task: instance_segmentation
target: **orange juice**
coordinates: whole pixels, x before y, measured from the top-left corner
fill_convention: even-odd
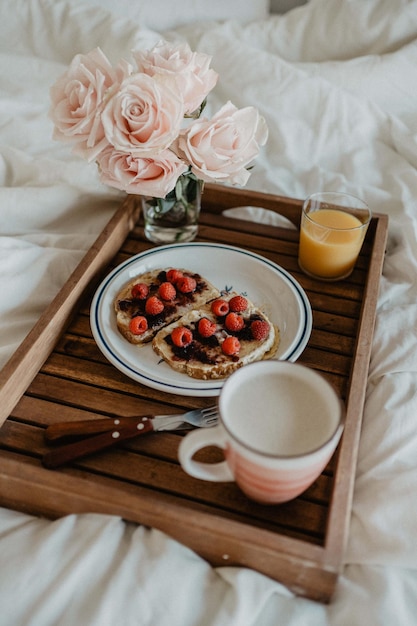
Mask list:
[[[327,280],[344,278],[350,274],[358,256],[366,230],[367,224],[363,224],[357,217],[345,211],[337,209],[320,209],[303,216],[300,234],[299,261],[300,267],[307,273]]]

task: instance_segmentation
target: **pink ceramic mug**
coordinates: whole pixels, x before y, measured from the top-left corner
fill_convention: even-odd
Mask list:
[[[343,405],[332,386],[320,374],[304,366],[286,361],[268,360],[247,365],[233,373],[224,383],[219,399],[220,423],[213,428],[194,431],[182,439],[179,449],[179,459],[183,470],[195,478],[218,482],[235,481],[244,493],[252,499],[262,503],[271,504],[288,501],[298,496],[310,486],[321,473],[335,451],[343,430],[344,422],[344,412]],[[223,448],[225,460],[215,464],[198,462],[192,458],[199,450],[209,446]]]

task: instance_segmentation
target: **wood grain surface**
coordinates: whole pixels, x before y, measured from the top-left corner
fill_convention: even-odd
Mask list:
[[[115,448],[92,455],[57,470],[47,470],[40,461],[49,448],[45,438],[45,427],[59,421],[177,412],[213,404],[213,399],[168,394],[144,386],[123,375],[106,360],[94,342],[89,326],[89,306],[96,287],[111,269],[127,258],[149,248],[138,219],[139,209],[137,198],[128,197],[26,339],[0,374],[0,488],[0,505],[52,518],[72,513],[93,512],[118,515],[130,521],[158,528],[196,551],[214,565],[235,565],[253,568],[285,584],[296,593],[325,603],[331,600],[341,567],[348,534],[355,472],[380,277],[384,257],[388,221],[385,215],[374,215],[357,265],[351,277],[338,283],[326,283],[304,276],[297,267],[298,231],[252,223],[222,216],[224,208],[246,205],[260,206],[285,215],[298,227],[302,201],[286,198],[207,185],[204,193],[198,241],[217,242],[239,246],[265,256],[288,270],[305,289],[313,309],[313,330],[308,345],[298,361],[321,372],[335,386],[347,409],[345,430],[337,452],[319,479],[300,497],[288,503],[274,506],[261,506],[247,499],[234,484],[204,483],[183,473],[176,456],[181,433],[153,433],[124,442]],[[205,451],[205,460],[218,460],[218,449]]]

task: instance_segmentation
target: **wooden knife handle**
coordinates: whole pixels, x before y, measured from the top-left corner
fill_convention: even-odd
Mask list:
[[[48,426],[45,431],[45,438],[48,443],[58,442],[62,439],[78,436],[90,435],[120,429],[126,425],[131,424],[135,425],[143,418],[135,417],[120,417],[118,418],[106,418],[85,420],[81,420],[70,422],[65,422],[55,423]],[[152,416],[143,416],[147,419],[151,419]]]
[[[152,420],[146,417],[142,417],[129,424],[123,424],[123,427],[117,430],[117,426],[110,431],[104,432],[96,436],[88,437],[79,441],[54,448],[49,451],[43,456],[42,461],[45,468],[52,469],[57,468],[67,463],[96,452],[107,449],[116,445],[120,442],[153,431],[153,427]]]

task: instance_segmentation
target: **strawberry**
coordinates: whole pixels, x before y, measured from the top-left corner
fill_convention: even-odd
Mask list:
[[[235,312],[241,312],[245,311],[248,305],[248,302],[246,298],[240,295],[236,296],[235,296],[230,299],[229,304],[230,311]]]
[[[236,332],[241,331],[244,325],[244,321],[241,316],[234,312],[229,312],[225,319],[225,325],[226,329],[232,332]]]
[[[211,336],[215,333],[216,329],[216,324],[212,321],[207,318],[201,318],[198,323],[198,331],[201,336],[206,338]]]
[[[159,296],[163,299],[161,300],[169,301],[174,300],[176,296],[176,290],[174,286],[171,282],[163,282],[159,287],[158,292]]]
[[[186,347],[192,342],[193,338],[191,330],[185,327],[181,326],[173,329],[171,336],[173,342],[175,346],[180,347]]]
[[[144,333],[148,328],[148,326],[147,319],[143,316],[134,316],[130,321],[129,326],[129,330],[135,335],[140,335]]]
[[[183,276],[177,280],[177,287],[180,292],[183,293],[191,293],[196,290],[197,285],[196,281],[194,278],[187,276]]]
[[[232,356],[238,353],[240,349],[240,343],[236,336],[228,336],[223,342],[221,346],[222,348],[223,353],[228,356]]]
[[[164,308],[164,305],[160,299],[156,296],[151,296],[146,302],[145,307],[145,311],[148,315],[152,315],[153,316],[158,314],[162,312]]]
[[[131,290],[131,294],[134,299],[144,300],[148,296],[149,290],[149,288],[147,284],[143,283],[138,283],[134,285],[133,286]]]
[[[167,271],[166,276],[167,280],[172,283],[176,283],[179,279],[183,277],[183,273],[179,270],[175,269],[171,269]]]
[[[270,327],[268,322],[264,320],[256,320],[251,323],[251,331],[252,335],[255,340],[260,341],[265,340],[268,335],[270,331]]]
[[[229,311],[229,306],[228,302],[223,299],[217,299],[212,302],[211,306],[211,310],[216,316],[221,317],[226,316]]]

